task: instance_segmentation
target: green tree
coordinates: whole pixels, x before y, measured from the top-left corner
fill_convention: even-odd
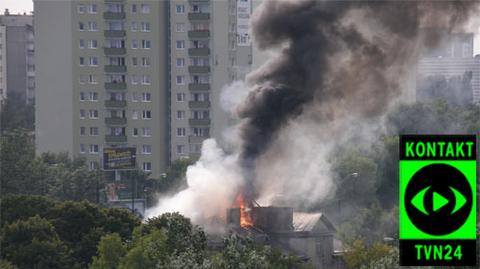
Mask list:
[[[2,257],[10,261],[20,268],[43,268],[47,269],[60,268],[69,268],[73,265],[70,256],[70,251],[66,245],[60,240],[53,226],[49,221],[38,216],[34,216],[25,220],[20,220],[5,226],[2,230],[1,243]]]
[[[348,268],[355,269],[360,268],[363,266],[367,266],[371,263],[389,255],[392,250],[392,247],[381,243],[376,242],[368,246],[362,239],[357,239],[347,245],[347,251],[344,256],[344,259]]]
[[[157,268],[163,265],[168,259],[168,247],[166,241],[166,237],[161,231],[157,230],[134,239],[133,246],[132,246],[120,264],[119,269],[152,269]]]
[[[4,104],[1,108],[0,115],[0,133],[11,131],[15,129],[21,128],[30,131],[34,131],[34,113],[35,113],[33,104],[26,104],[26,102],[19,93],[13,91],[9,91],[8,96]]]
[[[121,238],[118,234],[114,233],[112,234],[108,234],[103,236],[100,241],[98,245],[97,256],[93,258],[93,261],[89,269],[115,269],[119,267],[120,261],[124,256],[126,252],[126,249],[122,242]]]
[[[14,222],[18,220],[24,220],[34,216],[38,215],[45,218],[53,207],[57,205],[58,201],[52,199],[44,196],[15,195],[7,195],[2,198],[0,202],[1,203],[0,210],[0,226],[2,227],[6,224]]]

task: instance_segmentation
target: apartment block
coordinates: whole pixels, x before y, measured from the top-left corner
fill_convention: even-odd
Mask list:
[[[27,103],[34,103],[35,75],[34,52],[34,37],[33,16],[25,14],[10,14],[7,9],[3,15],[0,15],[0,94],[1,98],[5,98],[9,95],[15,94]]]
[[[197,0],[170,1],[169,13],[170,49],[170,85],[171,113],[170,118],[171,126],[170,155],[172,160],[183,158],[196,158],[200,155],[202,141],[212,136],[221,143],[224,138],[224,130],[233,123],[228,114],[220,107],[220,95],[224,86],[238,79],[243,79],[250,70],[252,62],[252,48],[248,28],[248,24],[252,9],[251,0],[231,0],[219,1]]]
[[[128,1],[116,0],[94,1],[76,1],[34,0],[37,50],[42,52],[37,55],[38,68],[37,75],[36,114],[36,143],[38,152],[69,152],[72,156],[84,156],[92,169],[98,167],[102,162],[102,152],[104,147],[136,147],[137,166],[157,178],[165,171],[168,161],[168,135],[167,60],[166,1]]]

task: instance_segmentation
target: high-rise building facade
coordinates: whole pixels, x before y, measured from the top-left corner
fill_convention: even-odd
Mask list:
[[[171,133],[171,160],[187,157],[194,158],[199,157],[202,141],[211,136],[222,142],[224,129],[232,123],[226,112],[220,107],[220,97],[223,87],[238,79],[243,79],[252,66],[252,48],[250,38],[248,34],[248,24],[252,9],[251,0],[231,0],[219,1],[197,0],[179,0],[170,2],[169,13],[170,29],[170,65]]]
[[[94,1],[67,1],[35,0],[35,25],[37,29],[36,41],[38,54],[37,59],[39,64],[37,80],[36,123],[36,143],[38,152],[59,152],[66,151],[75,156],[84,156],[90,167],[94,168],[101,164],[103,147],[136,147],[137,166],[157,178],[165,171],[168,157],[167,92],[166,5],[166,1],[126,1],[116,0]]]
[[[244,77],[252,62],[250,39],[248,35],[248,21],[251,11],[250,0],[236,0],[214,1],[205,0],[149,1],[114,0],[93,1],[77,0],[67,1],[45,0],[34,0],[35,18],[37,56],[37,69],[36,114],[36,143],[38,152],[68,152],[74,156],[84,156],[92,169],[101,164],[103,147],[136,147],[138,168],[151,172],[152,177],[160,177],[170,162],[181,157],[198,157],[202,141],[209,137],[222,138],[222,132],[231,121],[220,106],[221,89],[230,82]]]
[[[9,95],[16,94],[18,98],[27,103],[34,103],[35,75],[34,52],[34,37],[33,16],[24,14],[22,15],[12,15],[6,9],[4,15],[0,15],[0,58],[0,69],[0,80],[4,81],[0,83],[0,98],[5,98]]]

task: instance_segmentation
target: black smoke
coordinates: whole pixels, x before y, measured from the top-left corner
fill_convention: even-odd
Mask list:
[[[385,112],[391,100],[400,95],[401,87],[399,79],[406,74],[412,55],[416,54],[418,46],[435,47],[440,41],[439,32],[458,30],[478,8],[478,1],[323,1],[303,0],[297,1],[265,0],[255,13],[251,22],[254,39],[259,48],[265,50],[274,49],[280,51],[278,57],[249,77],[249,83],[255,85],[239,112],[242,121],[241,136],[243,142],[241,155],[246,177],[246,192],[250,199],[256,194],[253,188],[255,165],[255,160],[267,150],[284,126],[302,114],[307,106],[325,107],[315,116],[318,122],[331,121],[346,111],[353,113],[361,118],[372,118]],[[425,32],[419,29],[430,29]]]

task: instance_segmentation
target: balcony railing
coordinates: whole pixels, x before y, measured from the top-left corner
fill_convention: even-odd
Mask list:
[[[188,19],[193,21],[196,20],[209,20],[210,18],[210,14],[208,13],[189,13],[188,15]]]
[[[210,90],[210,84],[208,83],[190,83],[188,86],[189,90],[192,91],[205,91]]]
[[[117,82],[119,83],[105,83],[105,89],[108,90],[126,90],[127,88],[127,87],[126,83],[122,82]]]
[[[126,107],[127,103],[125,100],[107,100],[105,101],[105,105],[106,107],[115,108],[122,108]]]
[[[125,65],[119,66],[121,65],[107,65],[104,67],[104,71],[108,73],[123,73],[127,72],[127,67]]]
[[[210,125],[210,119],[189,119],[189,124],[192,126],[206,126]]]
[[[109,20],[122,20],[126,18],[126,16],[125,12],[104,12],[103,15],[104,19]]]
[[[109,125],[126,125],[127,121],[127,118],[113,117],[109,117],[111,118],[105,118],[105,123]]]
[[[209,73],[210,71],[210,66],[189,66],[188,69],[189,72],[192,73]]]
[[[105,141],[108,143],[126,143],[127,141],[127,136],[123,135],[106,135],[105,137]]]
[[[189,136],[189,143],[195,144],[199,144],[203,142],[204,140],[210,138],[207,136]]]
[[[126,53],[126,49],[124,48],[104,48],[104,51],[105,55],[125,55]]]
[[[188,51],[189,56],[207,56],[211,53],[210,52],[209,48],[189,48]]]
[[[210,36],[210,31],[208,30],[191,30],[193,31],[188,31],[188,37],[191,38],[209,38]]]
[[[189,101],[189,108],[209,108],[210,106],[210,101]]]
[[[104,32],[104,36],[108,38],[116,38],[125,37],[126,35],[126,31],[124,30],[105,30]]]

